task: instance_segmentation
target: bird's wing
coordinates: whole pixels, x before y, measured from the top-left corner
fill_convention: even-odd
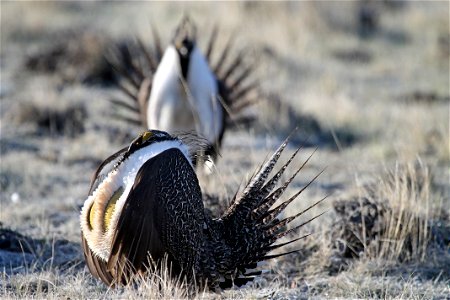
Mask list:
[[[82,245],[84,253],[86,263],[91,273],[96,277],[102,280],[105,284],[110,285],[114,283],[114,275],[112,272],[108,271],[107,267],[106,262],[96,256],[90,249],[88,245],[86,240],[83,235],[81,235]]]
[[[169,149],[147,161],[138,172],[133,186],[123,207],[113,239],[111,251],[107,266],[107,270],[115,275],[117,280],[123,283],[129,281],[132,274],[139,272],[145,273],[152,266],[149,260],[149,254],[153,262],[159,262],[166,254],[176,268],[191,269],[195,264],[195,258],[198,253],[199,242],[202,229],[203,206],[201,198],[201,192],[194,171],[179,149]]]

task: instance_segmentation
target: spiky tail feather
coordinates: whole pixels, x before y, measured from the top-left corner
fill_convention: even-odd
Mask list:
[[[294,159],[301,147],[297,149],[283,166],[268,180],[270,174],[289,141],[289,136],[275,152],[265,164],[260,167],[257,173],[253,175],[240,197],[235,196],[230,207],[220,219],[213,220],[211,226],[215,228],[216,235],[211,247],[218,271],[223,279],[219,285],[224,288],[234,285],[241,285],[253,280],[253,276],[261,274],[261,271],[248,271],[255,268],[259,262],[286,255],[300,250],[285,252],[279,254],[267,255],[271,251],[295,242],[310,235],[308,234],[294,238],[287,242],[275,245],[275,242],[291,233],[297,233],[300,228],[322,215],[322,213],[290,229],[286,229],[287,225],[326,199],[326,197],[314,203],[302,211],[293,216],[281,220],[277,218],[293,200],[297,198],[306,188],[312,184],[323,171],[319,173],[301,189],[287,200],[272,209],[272,207],[281,196],[299,172],[303,169],[314,153],[314,151],[292,176],[279,187],[274,189],[281,177],[289,165]]]
[[[157,65],[159,61],[157,57],[157,50],[152,50],[145,47],[140,39],[137,39],[137,43],[133,44],[128,43],[111,48],[109,52],[104,56],[118,76],[117,87],[128,97],[117,99],[111,99],[113,106],[121,111],[113,116],[122,121],[147,128],[147,103],[152,87],[152,77],[156,70]],[[124,112],[125,112],[131,113],[129,118]]]

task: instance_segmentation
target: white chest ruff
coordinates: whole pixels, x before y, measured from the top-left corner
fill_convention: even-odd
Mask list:
[[[167,150],[172,148],[176,148],[180,150],[192,165],[187,147],[177,140],[172,141],[165,141],[157,143],[138,150],[129,156],[125,162],[120,165],[117,169],[108,173],[106,177],[86,200],[81,211],[80,222],[82,231],[87,241],[89,247],[94,254],[106,261],[108,260],[113,241],[112,241],[122,209],[127,199],[136,177],[139,170],[146,161]],[[117,201],[111,216],[110,223],[108,230],[104,230],[102,226],[104,217],[104,213],[96,213],[93,221],[92,228],[89,220],[90,216],[90,212],[95,202],[99,203],[99,210],[103,211],[112,195],[120,188],[124,189],[123,193]]]

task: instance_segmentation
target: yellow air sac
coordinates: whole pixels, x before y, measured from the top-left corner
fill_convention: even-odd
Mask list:
[[[112,196],[108,201],[108,202],[104,211],[103,217],[103,224],[104,232],[108,230],[113,213],[114,212],[115,204],[122,194],[124,189],[121,186]],[[90,210],[89,215],[89,225],[93,228],[94,221],[97,213],[98,213],[99,209],[99,205],[101,205],[100,201],[95,201]]]

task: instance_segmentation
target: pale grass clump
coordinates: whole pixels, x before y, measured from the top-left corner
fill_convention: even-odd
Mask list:
[[[443,199],[432,187],[432,180],[429,168],[419,159],[415,162],[410,162],[403,164],[396,163],[394,169],[387,172],[374,183],[363,185],[354,197],[338,201],[333,204],[336,215],[336,219],[329,229],[325,232],[317,245],[318,249],[308,260],[305,264],[305,271],[309,274],[316,274],[326,272],[333,274],[354,270],[357,265],[378,262],[377,267],[371,271],[378,272],[388,267],[393,270],[398,270],[406,268],[440,268],[441,261],[448,261],[450,257],[445,255],[441,260],[438,256],[446,251],[442,247],[446,235],[445,216],[442,209]]]
[[[378,203],[385,209],[382,215],[382,229],[379,238],[379,243],[372,243],[373,247],[368,247],[367,257],[380,258],[390,261],[407,261],[411,260],[424,261],[430,239],[430,233],[431,219],[435,217],[434,212],[440,202],[434,200],[430,188],[431,179],[429,169],[419,160],[417,164],[409,163],[402,166],[396,164],[394,170],[387,173],[385,177],[380,180],[378,185],[373,189],[371,197],[373,202]],[[364,230],[361,238],[365,239]],[[367,241],[364,239],[364,244],[367,245]]]
[[[15,298],[20,298],[33,296],[36,297],[42,297],[47,294],[53,290],[55,286],[54,281],[55,283],[56,274],[53,272],[48,272],[36,274],[30,273],[29,274],[27,269],[27,273],[18,275],[8,276],[4,272],[2,275],[2,282],[9,283],[6,285],[2,285],[0,290],[2,297]]]
[[[77,265],[63,271],[50,265],[44,268],[40,268],[36,266],[29,267],[23,272],[19,274],[9,275],[3,272],[0,276],[1,282],[6,284],[0,284],[0,298],[27,298],[31,297],[38,298],[54,299],[67,298],[103,298],[126,299],[192,299],[190,298],[202,299],[207,298],[207,290],[204,288],[200,288],[198,283],[192,282],[188,282],[185,278],[180,276],[176,277],[172,276],[170,269],[164,261],[159,269],[152,269],[144,275],[140,274],[133,278],[130,285],[113,288],[108,288],[99,280],[93,278],[91,274],[86,269],[82,269]]]
[[[44,269],[35,267],[28,268],[21,273],[9,275],[5,272],[0,275],[1,284],[0,285],[0,298],[14,299],[33,298],[42,299],[44,298],[49,299],[72,298],[101,297],[105,289],[101,286],[92,284],[91,276],[77,267],[73,267],[64,271],[57,268],[45,267]]]
[[[193,280],[189,280],[184,276],[180,275],[176,276],[173,274],[166,257],[158,265],[154,264],[150,266],[145,274],[138,273],[131,279],[130,284],[124,287],[117,288],[114,292],[118,292],[120,298],[137,299],[186,299],[194,298],[203,299],[207,290],[207,286],[201,287],[201,284],[192,279]]]
[[[366,262],[361,262],[358,266],[349,271],[344,272],[334,277],[330,278],[324,290],[320,294],[328,298],[333,297],[340,297],[354,299],[443,299],[442,296],[448,294],[450,290],[448,282],[442,281],[422,281],[412,274],[400,277],[392,276],[384,273],[379,276],[373,276],[370,270],[370,266]]]

